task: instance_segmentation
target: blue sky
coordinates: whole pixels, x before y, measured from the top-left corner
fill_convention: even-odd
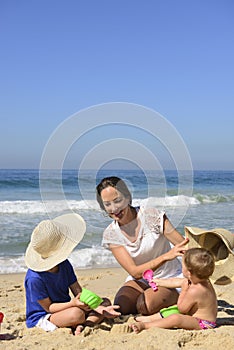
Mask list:
[[[107,1],[74,0],[0,0],[0,40],[1,44],[0,89],[1,102],[0,107],[1,128],[0,149],[0,168],[39,168],[44,147],[54,130],[72,115],[91,106],[114,102],[124,102],[144,106],[156,111],[172,124],[185,142],[195,169],[217,169],[234,170],[234,37],[234,2],[230,0],[153,0],[146,1],[130,0]],[[125,139],[133,137],[133,131],[124,130]],[[120,138],[122,129],[113,129],[113,134]],[[87,144],[89,140],[87,136],[85,146],[79,145],[88,151]],[[103,135],[110,132],[103,129]],[[148,141],[142,141],[145,146]]]

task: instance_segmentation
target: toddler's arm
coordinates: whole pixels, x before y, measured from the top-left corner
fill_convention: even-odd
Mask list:
[[[196,304],[196,290],[193,289],[195,288],[191,288],[191,286],[188,280],[185,280],[182,285],[181,292],[178,299],[177,304],[179,311],[184,314],[190,314],[190,312],[195,304]]]
[[[156,284],[158,286],[169,288],[180,288],[185,280],[187,279],[183,278],[167,278],[163,279],[155,278],[153,280]]]

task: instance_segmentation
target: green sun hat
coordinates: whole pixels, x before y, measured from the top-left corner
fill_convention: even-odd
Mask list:
[[[93,292],[87,289],[83,288],[80,297],[80,301],[81,301],[86,304],[92,309],[94,309],[98,307],[103,301],[104,300]]]

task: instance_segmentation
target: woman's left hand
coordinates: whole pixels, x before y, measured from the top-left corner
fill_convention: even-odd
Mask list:
[[[181,243],[177,244],[167,253],[168,259],[168,260],[172,260],[177,257],[179,256],[183,256],[184,252],[188,249],[184,246],[188,244],[189,240],[188,238],[185,238]]]

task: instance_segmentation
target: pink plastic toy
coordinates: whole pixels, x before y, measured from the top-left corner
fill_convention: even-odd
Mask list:
[[[158,288],[155,282],[152,281],[153,277],[153,270],[149,270],[151,269],[144,271],[143,275],[142,275],[144,279],[148,281],[149,284],[154,291],[157,291],[158,289]]]
[[[4,316],[4,315],[1,311],[0,313],[0,332],[1,330],[1,324],[3,320]],[[0,338],[1,340],[1,336]]]

